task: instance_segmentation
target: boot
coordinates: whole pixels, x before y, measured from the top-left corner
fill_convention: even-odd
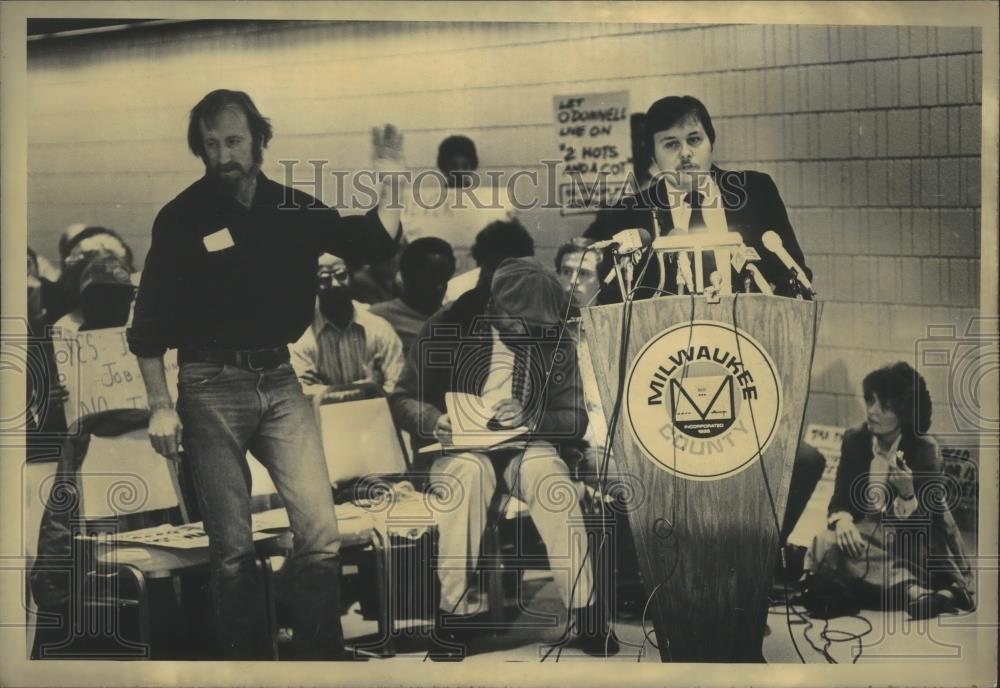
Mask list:
[[[461,661],[468,653],[467,642],[483,632],[487,629],[476,627],[479,622],[486,622],[489,618],[488,611],[470,615],[450,614],[442,610],[438,609],[435,615],[435,620],[432,638],[432,648],[429,653],[429,658],[433,661]]]
[[[335,558],[317,562],[303,567],[297,571],[293,581],[293,650],[297,661],[348,660],[354,658],[345,652],[340,613],[340,560]]]
[[[575,632],[574,638],[569,642],[569,646],[580,649],[587,654],[593,656],[607,657],[616,655],[621,648],[611,628],[607,615],[598,609],[596,605],[572,609],[572,625]]]

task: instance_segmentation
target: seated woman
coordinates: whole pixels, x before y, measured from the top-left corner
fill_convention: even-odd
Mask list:
[[[904,608],[913,618],[926,618],[973,608],[968,565],[960,534],[947,504],[947,487],[936,442],[925,434],[931,425],[931,401],[924,378],[909,365],[901,361],[869,373],[862,382],[867,415],[865,424],[845,432],[833,495],[828,510],[828,529],[815,538],[806,563],[812,579],[806,586],[828,591],[841,590],[854,595],[861,604],[892,609]]]

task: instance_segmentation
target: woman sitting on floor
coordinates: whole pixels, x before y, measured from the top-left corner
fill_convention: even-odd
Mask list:
[[[969,577],[970,571],[959,530],[950,511],[947,485],[937,444],[927,433],[931,419],[931,401],[924,378],[909,365],[901,362],[871,372],[862,380],[867,419],[865,424],[845,432],[833,495],[828,509],[828,529],[815,538],[805,565],[812,573],[806,587],[819,594],[854,596],[859,606],[906,610],[915,619],[974,609]]]

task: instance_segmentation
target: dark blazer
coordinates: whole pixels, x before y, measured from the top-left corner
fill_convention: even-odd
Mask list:
[[[895,527],[914,527],[925,531],[930,537],[913,540],[917,545],[904,553],[923,584],[937,589],[954,584],[971,593],[973,585],[971,563],[965,552],[964,540],[948,504],[948,496],[955,493],[949,489],[937,443],[930,437],[903,436],[899,446],[907,465],[914,474],[914,491],[918,504],[916,510],[904,519],[892,519]],[[868,476],[872,459],[872,433],[864,425],[845,431],[833,494],[828,510],[829,514],[840,511],[850,512],[855,521],[877,514],[870,501],[865,499],[868,488]]]
[[[415,449],[434,442],[433,429],[440,415],[446,411],[445,395],[448,391],[480,394],[488,373],[493,349],[491,329],[484,315],[489,297],[488,290],[478,287],[464,294],[451,305],[430,318],[410,349],[400,378],[389,400],[397,425],[411,434]],[[561,338],[549,336],[522,338],[521,343],[538,353],[532,356],[533,379],[538,380],[551,368],[548,385],[533,384],[526,407],[537,411],[534,438],[548,440],[559,446],[565,443],[578,444],[585,433],[588,421],[576,359],[575,343],[568,331]]]
[[[766,231],[773,230],[779,235],[785,248],[811,279],[813,274],[806,264],[778,190],[769,175],[754,171],[725,171],[713,166],[710,173],[719,190],[724,207],[729,231],[740,233],[746,245],[754,248],[761,257],[760,270],[767,281],[775,285],[775,294],[788,295],[788,270],[780,260],[764,247],[761,238]],[[583,236],[596,240],[606,240],[623,229],[644,228],[655,238],[653,215],[655,211],[661,234],[665,234],[674,228],[664,180],[656,185],[648,187],[637,194],[624,197],[612,207],[601,210]],[[659,281],[659,263],[655,258],[649,262],[642,286],[655,286]],[[621,301],[621,296],[616,282],[612,282],[602,292],[599,302],[606,303]],[[674,267],[668,263],[665,289],[674,290],[676,282]],[[648,298],[656,293],[648,289],[637,291],[637,298]],[[603,275],[611,268],[610,259],[606,258],[602,268]]]
[[[866,499],[869,469],[873,459],[872,444],[872,434],[864,424],[846,431],[843,438],[839,464],[837,470],[834,492],[828,508],[828,515],[839,511],[850,512],[855,521],[877,513],[870,498]],[[899,446],[906,464],[914,474],[914,490],[918,500],[918,508],[910,517],[924,518],[933,513],[940,513],[943,497],[939,490],[928,489],[929,485],[936,483],[943,484],[943,465],[937,445],[933,438],[904,435]]]

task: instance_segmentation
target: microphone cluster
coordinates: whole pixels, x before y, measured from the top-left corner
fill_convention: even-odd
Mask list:
[[[789,290],[794,296],[810,300],[817,294],[805,271],[786,250],[780,237],[774,230],[767,230],[762,236],[762,242],[765,248],[777,257],[789,272]],[[762,259],[757,250],[749,246],[741,246],[732,252],[731,263],[740,279],[739,284],[743,292],[757,291],[771,296],[775,289],[765,278],[758,265]],[[633,228],[620,231],[611,238],[591,244],[587,250],[603,251],[609,249],[619,256],[637,253],[654,243],[650,233],[644,228]],[[686,285],[694,285],[690,261],[687,252],[681,252],[677,257],[678,281]],[[716,271],[710,278],[713,287],[718,287],[715,277],[722,278]],[[616,276],[612,272],[604,282],[609,283]]]

